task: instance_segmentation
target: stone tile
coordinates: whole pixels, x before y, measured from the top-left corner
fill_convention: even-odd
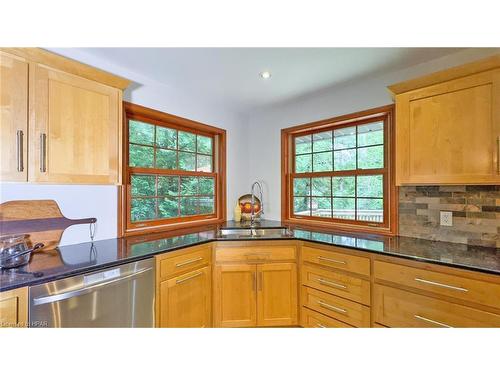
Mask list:
[[[490,198],[486,198],[482,197],[484,198],[466,198],[466,203],[476,205],[483,206],[485,205],[492,206],[496,205],[496,199]]]
[[[482,209],[483,212],[500,212],[500,206],[483,206]]]
[[[445,185],[446,186],[441,186],[439,187],[439,191],[444,192],[465,192],[466,190],[466,186],[462,185],[453,186],[449,186]]]
[[[481,207],[476,205],[468,204],[464,206],[464,211],[471,212],[477,212],[481,211]]]
[[[429,204],[428,206],[429,210],[450,211],[464,211],[466,206],[463,204]]]
[[[445,204],[464,204],[466,203],[466,199],[462,197],[444,197],[440,198],[440,203]]]
[[[435,204],[439,204],[440,202],[440,198],[438,197],[416,197],[415,202],[418,203]]]
[[[496,219],[496,213],[494,212],[466,212],[466,217],[475,218],[494,219]]]

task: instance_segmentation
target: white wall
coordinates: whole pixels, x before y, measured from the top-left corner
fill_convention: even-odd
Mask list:
[[[416,77],[453,66],[469,62],[500,52],[498,49],[469,49],[406,69],[357,82],[351,82],[302,98],[256,111],[249,116],[248,123],[248,131],[257,148],[252,154],[250,161],[248,181],[260,180],[264,183],[266,192],[264,205],[266,218],[279,220],[281,215],[281,174],[280,129],[385,105],[393,103],[386,86],[397,82]]]
[[[224,103],[216,103],[205,97],[197,97],[196,93],[185,93],[176,88],[156,83],[141,75],[93,56],[79,49],[49,49],[52,51],[124,77],[134,81],[124,94],[124,100],[169,113],[219,127],[227,130],[227,200],[228,218],[232,218],[232,213],[237,197],[248,191],[246,175],[249,163],[247,156],[248,149],[245,135],[246,121],[244,117],[228,111],[224,108]],[[1,183],[0,188],[0,202],[21,199],[53,199],[57,201],[64,215],[70,218],[97,217],[97,227],[96,240],[117,237],[117,190],[115,186],[76,185],[54,185]],[[66,229],[60,245],[89,241],[88,226],[78,225]]]

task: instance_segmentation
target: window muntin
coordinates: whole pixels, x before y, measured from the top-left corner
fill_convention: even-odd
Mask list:
[[[384,118],[372,121],[332,128],[328,130],[312,131],[305,135],[299,134],[292,137],[293,160],[291,184],[291,199],[290,210],[292,217],[303,218],[307,220],[327,220],[334,221],[384,223],[387,215],[385,195],[388,175],[386,165],[386,126]]]
[[[215,155],[215,136],[188,131],[135,119],[128,119],[128,164],[127,168],[130,184],[128,195],[128,219],[131,224],[141,226],[149,222],[170,222],[192,220],[216,217],[218,173],[214,165]]]

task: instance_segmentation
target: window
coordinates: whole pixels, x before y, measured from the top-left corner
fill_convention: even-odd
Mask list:
[[[225,220],[225,185],[225,161],[222,157],[225,149],[225,131],[220,129],[124,102],[125,110],[124,141],[124,177],[127,182],[122,201],[123,215],[123,234],[163,229],[175,229],[181,226],[219,222]]]
[[[283,143],[282,158],[283,170],[282,177],[283,199],[282,220],[291,223],[327,226],[333,228],[354,230],[361,229],[370,232],[380,232],[393,233],[395,229],[395,204],[394,200],[395,188],[392,179],[392,106],[367,111],[360,113],[282,130]]]

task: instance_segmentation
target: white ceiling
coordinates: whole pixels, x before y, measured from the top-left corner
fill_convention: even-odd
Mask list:
[[[84,52],[115,64],[160,83],[176,88],[188,94],[203,96],[222,103],[229,109],[239,112],[246,112],[258,107],[274,104],[310,94],[328,87],[349,81],[405,68],[449,54],[459,51],[459,48],[81,48]],[[268,80],[263,80],[258,74],[264,70],[269,70],[273,76]]]

